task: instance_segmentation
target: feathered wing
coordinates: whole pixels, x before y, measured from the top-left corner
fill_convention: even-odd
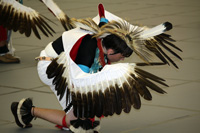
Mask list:
[[[40,14],[33,9],[29,7],[27,7],[21,4],[14,0],[1,0],[0,3],[0,25],[2,25],[10,30],[18,31],[22,34],[25,34],[28,38],[31,34],[32,29],[34,33],[37,38],[41,39],[40,35],[37,28],[39,28],[40,32],[41,30],[43,34],[48,37],[49,35],[54,36],[51,34],[56,32],[47,24],[47,23]]]
[[[52,0],[39,0],[41,1],[45,4],[50,11],[54,14],[61,23],[63,27],[64,27],[66,31],[71,29],[75,28],[75,27],[72,22],[72,21],[74,18],[71,20],[68,15],[63,12],[56,3]]]
[[[93,118],[94,116],[101,117],[102,115],[107,116],[111,116],[115,114],[121,115],[121,112],[129,113],[133,105],[134,109],[139,109],[141,106],[140,96],[147,100],[153,99],[149,90],[153,90],[159,93],[165,93],[157,84],[168,86],[164,83],[164,79],[163,79],[138,68],[136,64],[122,63],[115,64],[111,65],[106,65],[100,72],[92,74],[85,73],[81,71],[71,70],[76,66],[69,67],[70,62],[66,59],[66,55],[64,52],[56,58],[52,62],[48,67],[46,72],[49,78],[54,78],[55,89],[57,90],[58,95],[63,96],[67,86],[68,95],[71,94],[74,113],[75,116],[79,118]],[[67,100],[69,96],[66,96]]]
[[[57,18],[61,23],[65,29],[65,30],[69,30],[77,27],[82,28],[82,29],[90,31],[94,33],[97,33],[99,29],[97,24],[90,18],[81,19],[71,18],[59,8],[59,6],[52,0],[39,0],[42,1],[53,14],[53,15],[57,17]]]

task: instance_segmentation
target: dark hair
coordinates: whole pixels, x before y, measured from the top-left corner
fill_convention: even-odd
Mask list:
[[[125,57],[129,57],[133,52],[133,50],[129,47],[128,46],[124,40],[123,40],[119,37],[113,34],[111,35],[109,35],[104,38],[103,39],[102,44],[106,49],[110,49],[109,48],[114,50],[115,52],[115,54],[120,53]]]

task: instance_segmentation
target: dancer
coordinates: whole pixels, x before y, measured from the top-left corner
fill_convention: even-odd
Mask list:
[[[169,64],[165,57],[177,68],[176,64],[166,55],[163,56],[160,52],[161,51],[157,45],[162,45],[167,42],[166,39],[173,41],[169,36],[162,33],[171,29],[172,25],[168,22],[162,24],[152,29],[147,29],[140,27],[131,25],[127,22],[108,12],[105,13],[101,3],[99,6],[99,15],[100,21],[99,25],[96,24],[95,19],[71,19],[69,24],[73,25],[74,29],[64,32],[62,36],[55,41],[47,45],[46,47],[36,59],[39,60],[38,65],[38,73],[40,78],[45,84],[49,85],[51,89],[55,94],[63,110],[45,109],[33,106],[31,98],[22,99],[20,102],[12,102],[11,109],[15,118],[17,125],[21,127],[31,127],[30,123],[34,117],[38,117],[67,128],[74,132],[80,132],[80,130],[92,131],[97,132],[99,128],[100,121],[93,118],[97,117],[100,118],[110,116],[114,114],[120,115],[122,111],[126,113],[130,112],[132,106],[137,109],[139,109],[141,105],[140,96],[147,100],[151,100],[152,98],[149,89],[151,89],[159,93],[164,93],[166,92],[152,82],[156,82],[161,85],[167,86],[163,79],[138,68],[138,65],[145,65],[145,63],[140,64],[134,63],[124,63],[110,64],[110,63],[119,61],[130,56],[133,52],[140,56],[148,65],[154,64],[149,62],[150,53],[156,54],[165,64]],[[179,56],[172,51],[172,54],[179,58]],[[178,50],[180,50],[170,43],[168,43]]]

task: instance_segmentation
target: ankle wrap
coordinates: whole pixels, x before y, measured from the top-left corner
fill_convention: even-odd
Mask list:
[[[67,124],[65,118],[66,120],[66,115],[65,115],[62,120],[62,126],[68,128]]]

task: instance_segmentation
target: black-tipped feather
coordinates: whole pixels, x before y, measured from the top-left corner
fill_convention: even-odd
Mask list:
[[[166,22],[162,24],[166,27],[165,31],[168,31],[172,29],[173,27],[171,23],[170,22]]]

